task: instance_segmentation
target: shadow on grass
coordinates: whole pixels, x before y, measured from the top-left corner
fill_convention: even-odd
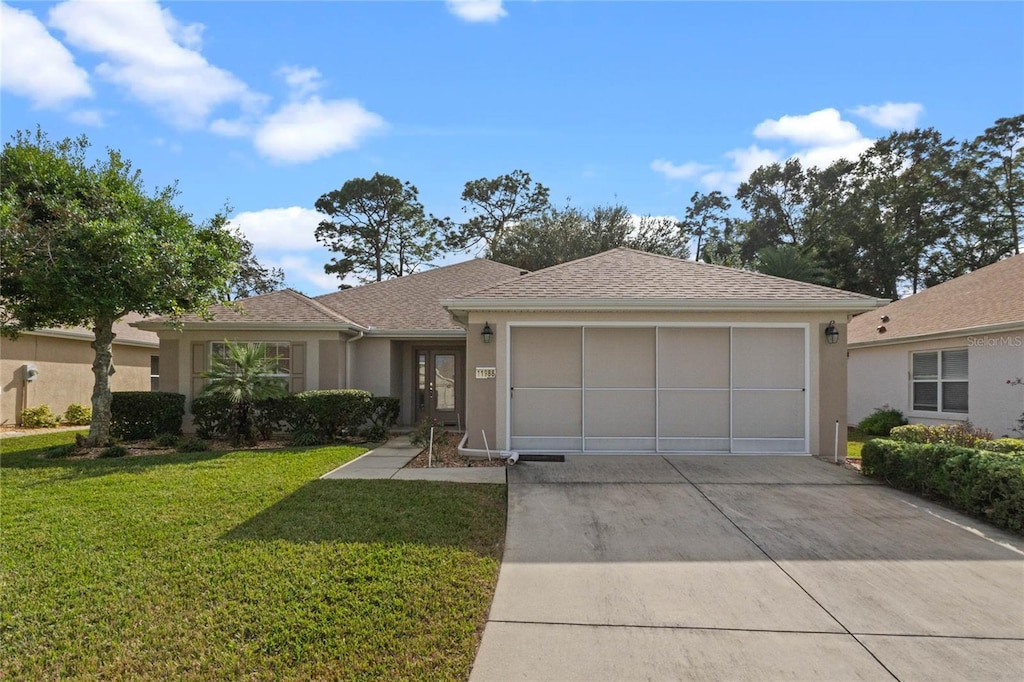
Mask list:
[[[189,453],[169,453],[116,458],[58,458],[48,459],[41,455],[47,448],[43,448],[33,451],[25,451],[12,456],[5,453],[0,461],[0,469],[31,469],[60,468],[64,473],[55,480],[75,480],[115,474],[135,474],[142,473],[157,467],[195,463],[219,459],[230,452],[224,451]],[[29,486],[52,483],[53,479],[26,484]]]
[[[500,559],[505,529],[505,486],[460,484],[417,481],[364,480],[315,480],[221,536],[224,541],[268,541],[281,540],[299,543],[318,543],[323,542],[401,544],[456,547]]]

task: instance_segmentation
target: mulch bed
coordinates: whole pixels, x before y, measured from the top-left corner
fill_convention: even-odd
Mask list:
[[[492,460],[465,457],[458,453],[457,448],[463,434],[459,432],[448,432],[435,442],[432,457],[432,467],[437,468],[495,467],[503,467],[505,462],[498,457],[496,451]],[[425,449],[405,466],[408,468],[428,468],[428,450]]]

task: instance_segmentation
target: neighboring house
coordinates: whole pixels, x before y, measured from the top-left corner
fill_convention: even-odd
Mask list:
[[[3,384],[0,417],[3,424],[16,424],[22,409],[46,404],[56,414],[60,414],[72,403],[90,406],[94,380],[92,369],[95,353],[91,345],[95,337],[90,329],[79,327],[69,328],[43,329],[24,333],[16,340],[3,339],[0,343],[0,372]],[[154,332],[133,328],[130,323],[142,320],[140,315],[130,314],[115,323],[113,330],[116,335],[113,345],[114,374],[111,378],[111,389],[115,391],[155,391],[159,375],[158,337]],[[34,366],[38,373],[32,381],[26,381],[27,366]]]
[[[482,448],[484,433],[490,448],[553,452],[704,452],[833,454],[836,422],[840,423],[840,450],[845,452],[846,380],[845,328],[848,317],[884,303],[860,294],[621,248],[532,273],[480,259],[313,298],[288,290],[242,300],[239,311],[218,307],[211,322],[187,317],[180,332],[158,319],[137,324],[160,334],[161,389],[197,396],[211,355],[224,340],[271,342],[294,391],[352,387],[401,398],[404,425],[429,417],[467,427],[470,448]],[[838,343],[827,343],[825,331],[834,320]]]
[[[849,324],[849,420],[852,425],[885,404],[902,411],[912,423],[929,424],[962,422],[967,420],[999,436],[1010,435],[1024,409],[1024,387],[1007,383],[1024,375],[1024,255],[1017,255],[854,318]]]

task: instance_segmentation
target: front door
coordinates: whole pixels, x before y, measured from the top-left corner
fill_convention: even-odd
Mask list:
[[[459,413],[461,402],[462,383],[460,379],[462,372],[462,351],[458,349],[417,349],[415,353],[414,377],[417,412],[417,422],[427,418],[434,418],[446,424],[460,424]]]

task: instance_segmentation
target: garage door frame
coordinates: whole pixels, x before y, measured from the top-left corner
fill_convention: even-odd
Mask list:
[[[662,440],[669,437],[661,435],[660,414],[661,389],[660,384],[660,329],[677,328],[710,329],[728,329],[730,341],[729,356],[729,451],[714,451],[714,454],[783,454],[804,455],[809,454],[811,413],[811,371],[810,322],[740,322],[588,321],[549,320],[545,321],[509,321],[504,324],[506,337],[504,367],[507,380],[505,399],[505,449],[512,449],[513,429],[513,411],[512,358],[514,350],[513,329],[519,327],[533,328],[550,327],[580,329],[581,395],[581,450],[563,450],[568,453],[577,452],[600,455],[600,451],[588,449],[585,423],[586,417],[586,330],[600,328],[655,329],[655,421],[654,450],[615,450],[616,454],[652,454],[675,453],[699,454],[688,451],[669,450],[662,447]],[[796,390],[803,392],[803,414],[804,424],[801,447],[797,451],[789,450],[773,451],[769,448],[759,449],[755,452],[737,447],[737,442],[745,440],[736,436],[734,431],[736,394],[744,389],[737,387],[734,372],[733,332],[737,329],[797,329],[803,331],[803,386]],[[550,447],[532,451],[555,452]]]

